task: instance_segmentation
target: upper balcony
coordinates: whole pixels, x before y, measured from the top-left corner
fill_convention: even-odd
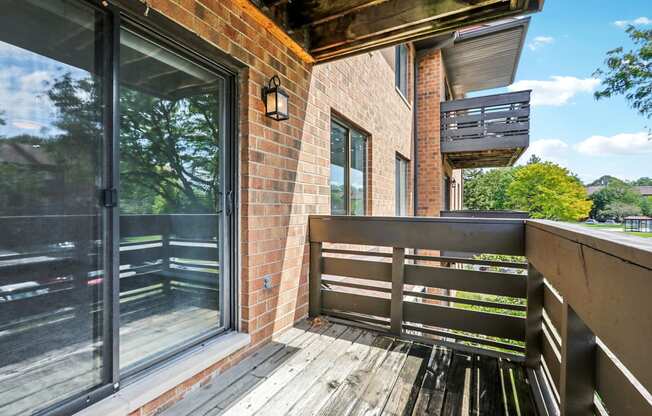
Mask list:
[[[465,168],[504,167],[513,165],[529,144],[530,90],[441,102],[441,151],[454,169]]]

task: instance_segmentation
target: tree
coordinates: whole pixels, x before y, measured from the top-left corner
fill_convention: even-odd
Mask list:
[[[652,30],[641,30],[629,25],[626,31],[634,43],[634,49],[625,52],[623,47],[618,48],[608,51],[605,61],[606,68],[595,70],[594,76],[602,78],[603,88],[595,92],[594,96],[597,100],[615,95],[624,95],[629,104],[642,115],[648,118],[652,117]]]
[[[577,221],[587,217],[590,211],[592,203],[588,200],[586,191],[577,177],[563,167],[550,162],[529,164],[515,169],[514,178],[507,190],[510,206],[515,209],[527,211],[532,218],[539,218],[568,221],[572,220]]]
[[[588,186],[606,186],[610,183],[614,181],[620,182],[622,183],[623,181],[615,177],[608,175],[604,175],[587,185]]]
[[[464,170],[464,200],[465,208],[479,210],[500,210],[509,209],[509,203],[507,195],[507,189],[513,178],[513,168],[502,168],[484,171],[477,169]]]
[[[633,215],[641,215],[642,211],[640,207],[633,204],[629,204],[621,202],[615,202],[608,205],[603,212],[604,219],[612,219],[617,222],[621,222],[625,217]]]
[[[633,185],[638,186],[652,186],[652,178],[648,177],[642,177],[633,182]]]
[[[616,180],[611,180],[605,187],[593,193],[590,197],[593,203],[593,206],[590,215],[591,217],[601,221],[608,219],[613,219],[612,213],[607,213],[607,207],[615,203],[619,203],[625,205],[639,207],[639,211],[642,210],[645,200],[635,187],[623,181],[613,178]]]
[[[528,164],[540,163],[542,162],[541,158],[536,155],[537,154],[532,154],[530,158],[527,163]]]

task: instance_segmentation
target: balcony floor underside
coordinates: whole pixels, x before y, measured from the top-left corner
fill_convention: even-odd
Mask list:
[[[192,391],[164,412],[163,416],[266,415],[346,415],[369,414],[398,415],[461,415],[465,414],[498,415],[525,415],[536,414],[525,372],[521,366],[508,360],[436,347],[393,338],[368,330],[325,322],[319,325],[311,325],[306,321],[302,321],[237,365],[213,377],[211,381]]]

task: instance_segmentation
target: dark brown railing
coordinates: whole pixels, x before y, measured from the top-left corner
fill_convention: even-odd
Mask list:
[[[592,231],[585,231],[551,222],[507,219],[356,217],[317,216],[310,219],[310,315],[316,316],[321,314],[350,323],[367,326],[405,338],[504,356],[521,361],[527,366],[531,385],[541,414],[590,414],[635,415],[652,414],[652,361],[649,356],[652,339],[652,305],[647,299],[652,291],[652,244]],[[528,265],[513,258],[476,256],[480,253],[527,257]],[[440,256],[442,250],[477,254],[463,257]],[[460,291],[492,296],[460,296]]]
[[[448,101],[441,103],[441,153],[477,151],[497,149],[524,148],[529,144],[530,90],[502,94]]]

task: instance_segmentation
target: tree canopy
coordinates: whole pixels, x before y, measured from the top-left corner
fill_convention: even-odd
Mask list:
[[[601,221],[610,219],[619,220],[628,215],[652,215],[652,201],[640,194],[635,185],[638,181],[630,183],[614,178],[608,184],[601,189],[593,193],[590,198],[593,202],[593,206],[590,215],[591,217]],[[640,182],[645,182],[646,178],[641,178]]]
[[[608,98],[617,95],[623,95],[631,106],[646,118],[652,117],[652,30],[644,30],[629,26],[626,30],[634,44],[634,48],[626,51],[621,47],[608,51],[604,63],[607,68],[601,68],[595,71],[593,75],[602,78],[602,88],[594,93],[596,99]]]
[[[587,197],[586,191],[577,177],[565,168],[550,162],[542,162],[537,158],[532,158],[527,165],[517,167],[496,169],[484,171],[480,170],[465,171],[464,198],[466,208],[491,210],[512,209],[527,211],[532,218],[541,218],[557,220],[579,220],[587,217],[591,208],[591,202]]]
[[[591,208],[591,202],[587,198],[586,190],[578,179],[565,168],[550,162],[532,163],[515,169],[514,178],[507,191],[511,206],[516,209],[527,211],[532,218],[539,218],[559,220],[580,220],[587,217]]]

